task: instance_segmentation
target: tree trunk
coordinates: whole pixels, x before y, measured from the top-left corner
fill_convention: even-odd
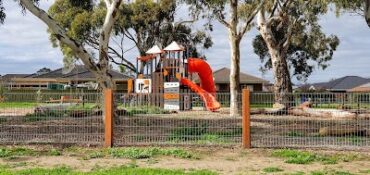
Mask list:
[[[115,89],[115,85],[112,77],[109,73],[104,73],[100,74],[96,76],[96,80],[98,84],[101,89]]]
[[[236,0],[231,0],[230,3],[230,10],[231,17],[230,26],[228,27],[229,35],[229,42],[231,50],[231,55],[230,62],[231,62],[230,73],[230,116],[233,116],[238,115],[238,96],[240,80],[240,37],[239,39],[237,24],[238,26],[238,11],[237,7],[238,5],[238,1]]]
[[[289,101],[290,103],[289,95],[292,91],[292,86],[290,74],[286,57],[286,53],[287,49],[284,47],[284,43],[277,41],[273,34],[271,30],[271,25],[267,23],[265,17],[264,12],[259,12],[257,22],[259,31],[265,42],[268,48],[271,59],[274,78],[274,99],[275,103],[274,107],[283,108],[289,107]]]
[[[240,86],[240,43],[238,39],[234,36],[231,34],[229,34],[230,45],[231,49],[231,56],[230,63],[231,61],[230,74],[230,115],[233,116],[238,114],[238,94]]]
[[[270,47],[270,51],[272,62],[272,66],[274,77],[274,97],[275,104],[279,105],[280,104],[284,105],[286,107],[290,106],[289,104],[290,100],[289,99],[289,95],[292,91],[292,85],[289,71],[286,59],[277,49],[271,48]]]
[[[365,18],[369,27],[370,27],[370,0],[365,0]]]

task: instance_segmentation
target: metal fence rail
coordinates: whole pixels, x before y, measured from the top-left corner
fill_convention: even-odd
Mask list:
[[[70,93],[4,93],[4,101],[0,103],[0,144],[16,144],[39,143],[62,144],[67,144],[71,143],[78,144],[86,144],[101,145],[103,141],[104,127],[101,109],[97,106],[97,100],[102,97],[100,93],[86,93],[82,94]]]

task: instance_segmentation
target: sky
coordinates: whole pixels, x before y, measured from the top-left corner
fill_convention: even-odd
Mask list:
[[[47,26],[30,13],[23,14],[20,7],[13,1],[4,1],[7,17],[4,25],[0,25],[0,75],[12,73],[33,73],[43,67],[54,69],[62,67],[62,54],[58,48],[53,48],[48,38],[47,30]],[[337,35],[341,42],[329,66],[326,70],[317,70],[311,75],[307,81],[309,83],[327,81],[332,79],[350,75],[360,76],[370,78],[370,29],[362,17],[352,14],[345,14],[337,18],[333,12],[321,17],[320,22],[325,33]],[[202,53],[206,55],[208,62],[214,70],[224,67],[230,67],[230,51],[226,27],[216,22],[214,24],[214,31],[211,33],[214,43],[213,47],[207,50],[202,50]],[[253,28],[244,38],[241,44],[241,71],[250,74],[272,81],[273,80],[271,71],[263,74],[259,70],[261,64],[257,56],[253,53],[252,41],[258,32]],[[134,50],[125,54],[126,57],[133,60],[137,57],[138,51]],[[41,8],[46,10],[52,4],[53,0],[44,1],[40,4]],[[131,47],[133,43],[127,42],[127,48]]]

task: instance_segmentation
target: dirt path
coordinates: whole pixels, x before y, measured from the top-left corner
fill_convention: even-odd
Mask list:
[[[25,157],[21,157],[14,159],[0,159],[0,165],[6,164],[18,169],[37,167],[50,168],[60,166],[67,166],[79,171],[87,172],[97,168],[106,168],[131,164],[135,164],[140,167],[193,170],[196,169],[205,169],[215,171],[221,174],[246,174],[251,175],[256,174],[269,174],[262,171],[268,167],[277,167],[284,171],[277,173],[269,173],[272,174],[287,174],[297,172],[303,172],[308,173],[314,171],[332,170],[339,171],[350,172],[355,174],[361,171],[370,171],[370,159],[360,161],[340,162],[336,164],[327,165],[320,163],[314,163],[305,165],[289,164],[284,162],[285,160],[271,156],[271,150],[261,149],[255,149],[246,151],[238,149],[217,149],[207,150],[203,149],[192,149],[191,151],[197,152],[201,155],[199,160],[192,160],[169,157],[157,157],[149,159],[132,160],[126,159],[101,158],[85,160],[82,158],[71,155],[55,156]],[[321,153],[334,154],[338,152],[320,151]],[[370,156],[369,152],[360,154]]]

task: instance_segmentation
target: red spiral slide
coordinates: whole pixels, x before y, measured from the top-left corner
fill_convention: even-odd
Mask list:
[[[194,83],[188,79],[184,78],[181,79],[181,84],[188,86],[190,89],[200,95],[202,99],[205,103],[206,107],[209,111],[215,111],[219,109],[221,105],[220,104],[216,99],[215,97],[216,91],[215,85],[214,83],[212,70],[208,63],[207,64],[204,60],[197,58],[189,58],[188,61],[188,69],[189,73],[198,73],[199,77],[201,81],[201,87]]]

